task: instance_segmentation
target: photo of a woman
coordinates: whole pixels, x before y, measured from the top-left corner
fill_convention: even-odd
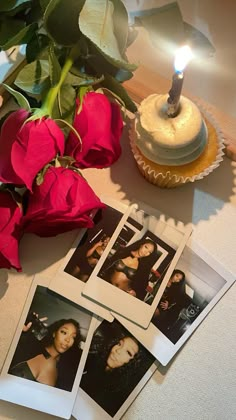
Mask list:
[[[63,363],[63,357],[66,352],[73,353],[73,348],[77,350],[79,356],[80,332],[79,323],[73,319],[62,319],[55,322],[47,328],[47,333],[43,339],[39,343],[39,354],[27,360],[25,360],[10,367],[9,373],[13,375],[44,384],[52,386],[56,386],[60,375],[60,368]],[[34,327],[32,321],[23,327],[23,334],[29,332],[31,335],[30,329]]]
[[[154,313],[152,321],[154,325],[158,326],[162,325],[162,328],[168,329],[169,325],[175,320],[176,316],[179,312],[182,301],[182,299],[185,294],[185,274],[182,270],[174,269],[164,291],[160,301]],[[157,283],[154,289],[159,286]]]
[[[86,393],[110,415],[114,416],[137,384],[156,359],[116,320],[111,323],[103,321],[95,332],[90,348],[80,386]]]
[[[100,275],[103,279],[109,282],[113,285],[139,299],[143,300],[146,293],[146,288],[148,284],[148,280],[151,269],[161,254],[158,250],[157,244],[149,238],[145,237],[125,247],[120,249],[110,258],[108,260],[105,267],[101,269]]]
[[[107,246],[109,242],[110,238],[110,237],[105,234],[104,234],[101,239],[91,246],[88,250],[85,255],[84,260],[81,265],[77,264],[76,264],[74,268],[71,272],[71,274],[79,279],[84,282],[86,282],[91,274],[91,273],[101,257]]]
[[[44,385],[46,385],[68,391],[72,391],[73,385],[78,371],[83,350],[91,321],[91,315],[78,306],[66,300],[61,296],[53,292],[42,286],[37,286],[33,299],[25,317],[21,325],[21,332],[12,358],[8,369],[8,373],[15,376]]]
[[[68,255],[66,266],[63,268],[63,272],[67,273],[77,279],[85,283],[87,282],[93,271],[103,254],[113,234],[123,215],[124,214],[108,205],[104,209],[100,209],[96,214],[93,220],[94,222],[94,227],[86,231],[83,236],[79,241],[73,253]]]

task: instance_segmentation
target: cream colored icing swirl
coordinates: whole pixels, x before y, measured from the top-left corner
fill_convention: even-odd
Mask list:
[[[207,138],[207,129],[200,112],[197,106],[186,97],[181,96],[179,114],[173,118],[169,118],[167,114],[167,101],[168,95],[159,95],[153,94],[143,100],[138,110],[138,116],[136,120],[137,145],[143,154],[149,159],[157,163],[175,165],[184,164],[196,159],[202,152],[206,144]]]

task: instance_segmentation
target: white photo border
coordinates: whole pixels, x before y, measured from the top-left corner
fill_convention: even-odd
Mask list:
[[[66,272],[64,270],[66,266],[71,259],[87,230],[82,228],[78,235],[71,248],[68,252],[54,277],[50,280],[49,289],[61,294],[70,300],[76,303],[80,302],[80,305],[91,312],[109,321],[110,323],[114,319],[109,310],[101,305],[97,304],[86,297],[82,296],[82,292],[85,286],[85,283]],[[102,196],[101,199],[102,202],[123,214],[122,220],[126,219],[126,213],[130,207],[123,203],[117,201],[107,196]]]
[[[137,326],[131,322],[118,315],[113,313],[114,317],[118,319],[118,321],[146,347],[163,366],[166,366],[183,345],[207,316],[208,314],[233,284],[235,281],[233,274],[228,271],[211,255],[207,251],[207,250],[200,246],[192,236],[188,241],[187,245],[191,251],[208,265],[211,269],[219,274],[225,282],[225,283],[202,311],[196,318],[184,334],[179,338],[175,344],[151,322],[147,330],[145,330]]]
[[[112,239],[109,243],[106,249],[85,286],[82,292],[83,296],[96,302],[111,310],[114,316],[116,314],[120,315],[145,329],[147,328],[150,323],[152,316],[165,288],[171,274],[181,254],[188,239],[192,232],[192,226],[185,226],[180,222],[176,225],[169,220],[166,221],[159,211],[148,206],[143,203],[135,202],[129,208],[129,215],[126,213],[127,219],[131,216],[132,211],[143,212],[151,217],[155,217],[157,218],[168,227],[170,226],[182,235],[182,239],[168,268],[162,281],[161,286],[154,299],[151,305],[132,296],[109,283],[101,278],[98,274],[108,254],[118,237],[122,229],[125,224],[125,220],[122,220],[113,235]]]
[[[69,419],[71,415],[86,360],[89,347],[93,336],[94,326],[97,322],[97,318],[91,315],[90,323],[83,350],[73,385],[72,390],[68,391],[54,387],[42,384],[26,379],[18,377],[8,373],[9,368],[21,335],[23,326],[38,286],[48,287],[50,279],[42,275],[36,275],[33,282],[27,297],[25,305],[18,323],[17,328],[3,366],[0,376],[0,398],[9,402],[13,403],[54,415]],[[84,310],[81,306],[80,310]]]

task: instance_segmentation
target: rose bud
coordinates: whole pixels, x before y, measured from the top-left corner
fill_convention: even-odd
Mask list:
[[[41,119],[25,122],[30,114],[23,108],[13,112],[7,117],[2,126],[0,137],[0,181],[7,183],[12,183],[21,186],[25,186],[31,190],[34,179],[38,172],[59,153],[63,156],[64,148],[64,136],[63,132],[52,119],[44,117]]]
[[[118,159],[121,153],[120,139],[122,134],[123,124],[120,107],[117,103],[111,102],[104,94],[93,92],[89,92],[83,97],[82,108],[78,113],[80,105],[79,98],[76,102],[76,112],[73,125],[81,137],[82,146],[75,134],[71,131],[67,140],[65,154],[74,158],[76,162],[73,164],[78,168],[87,168],[91,167],[98,168],[102,168],[110,166]]]
[[[33,185],[33,193],[28,193],[28,205],[26,213],[23,219],[24,227],[25,232],[31,232],[41,236],[54,236],[63,232],[78,228],[87,227],[91,227],[94,225],[91,217],[91,210],[105,207],[82,176],[76,171],[67,168],[50,166],[45,174],[44,179],[41,185]]]

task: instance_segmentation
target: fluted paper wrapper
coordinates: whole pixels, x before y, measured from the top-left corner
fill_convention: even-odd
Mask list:
[[[169,167],[169,170],[162,171],[162,165],[157,165],[146,158],[136,146],[136,142],[137,134],[135,128],[135,119],[131,123],[131,127],[129,131],[130,144],[135,159],[139,169],[142,174],[149,182],[162,188],[173,188],[190,182],[194,182],[202,179],[208,175],[219,166],[221,161],[223,160],[224,152],[224,142],[223,135],[214,118],[207,109],[198,105],[206,122],[214,128],[216,135],[216,143],[217,151],[216,155],[211,162],[209,158],[209,165],[203,169],[201,169],[201,155],[196,161],[196,169],[195,166],[195,162],[185,165],[179,166],[175,174],[175,167]],[[195,172],[188,175],[188,168],[191,168],[191,172]],[[178,173],[184,168],[183,175]],[[209,142],[212,141],[209,137]],[[163,167],[163,169],[167,167]]]

